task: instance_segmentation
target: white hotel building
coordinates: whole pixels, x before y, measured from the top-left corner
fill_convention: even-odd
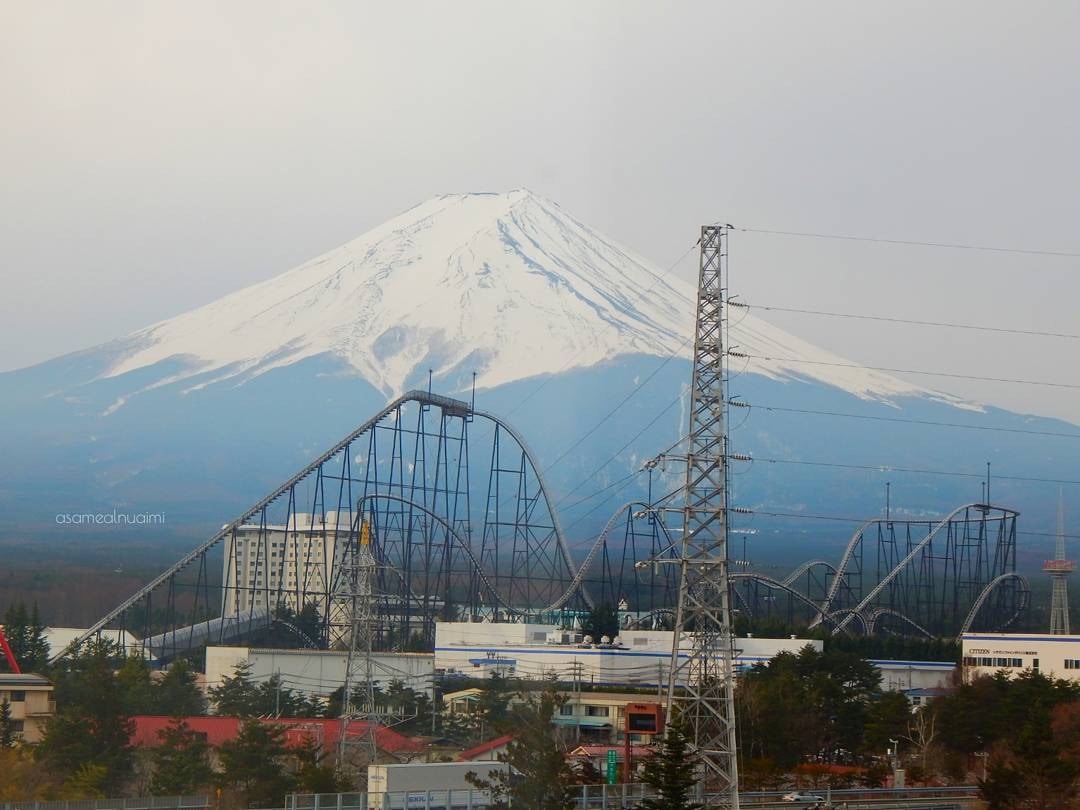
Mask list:
[[[226,535],[223,568],[224,595],[222,610],[225,617],[251,610],[265,610],[278,604],[280,590],[281,601],[297,612],[308,602],[316,603],[324,617],[330,606],[329,595],[334,584],[335,571],[349,535],[348,516],[331,511],[327,513],[325,523],[320,516],[298,513],[288,526],[274,525],[264,527],[254,524],[238,527],[235,536]]]

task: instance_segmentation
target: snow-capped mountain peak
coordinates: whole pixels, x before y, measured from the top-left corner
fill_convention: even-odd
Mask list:
[[[462,379],[477,373],[477,386],[489,388],[532,376],[591,366],[620,355],[689,355],[693,321],[693,289],[570,216],[554,202],[523,189],[501,193],[446,194],[425,201],[363,235],[296,268],[128,336],[122,343],[126,349],[103,376],[113,377],[169,359],[182,361],[182,369],[157,385],[198,376],[191,388],[246,378],[317,355],[332,355],[389,396],[425,380],[430,369],[438,379]],[[744,354],[815,362],[750,359],[746,370],[777,378],[813,378],[863,397],[880,399],[931,392],[882,373],[823,364],[846,362],[743,311],[732,314],[732,340]]]

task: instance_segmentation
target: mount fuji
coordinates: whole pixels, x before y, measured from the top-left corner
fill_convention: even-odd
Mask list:
[[[503,193],[447,194],[422,202],[358,238],[286,272],[108,343],[0,375],[0,453],[11,462],[0,469],[0,531],[31,533],[58,512],[120,508],[167,512],[174,530],[195,532],[228,518],[399,393],[431,384],[436,392],[465,398],[475,384],[478,407],[510,416],[548,465],[565,454],[549,473],[561,493],[592,491],[622,478],[677,439],[685,415],[695,291],[573,217],[554,202],[524,189]],[[753,406],[732,427],[732,449],[776,460],[735,471],[732,495],[748,506],[773,511],[836,514],[878,514],[884,480],[891,480],[898,508],[912,515],[939,513],[979,495],[979,480],[848,467],[891,467],[979,471],[989,459],[996,470],[1022,477],[1061,478],[1078,459],[1072,442],[1035,433],[1080,434],[1069,423],[1006,412],[857,366],[741,310],[730,323],[730,342],[738,351],[732,392]],[[1034,482],[1003,480],[995,484],[995,500],[1048,517],[1057,493]],[[595,531],[609,509],[600,508],[576,525],[583,535]],[[796,544],[807,529],[790,522],[771,530]],[[912,421],[1006,428],[1012,432],[941,428]],[[838,419],[804,411],[842,412],[870,418]],[[629,496],[615,487],[610,509]],[[823,467],[788,463],[809,461],[850,466]],[[850,531],[842,524],[828,529],[838,537]]]

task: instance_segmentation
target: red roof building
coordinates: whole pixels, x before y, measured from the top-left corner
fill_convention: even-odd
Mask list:
[[[479,744],[458,754],[457,761],[497,761],[499,755],[506,752],[508,744],[514,739],[514,735],[507,734]]]
[[[328,753],[333,751],[339,738],[341,720],[322,718],[275,718],[260,720],[265,723],[286,727],[285,743],[291,747],[300,745],[306,737],[314,738]],[[207,716],[191,716],[184,719],[190,728],[205,739],[208,744],[215,747],[238,736],[243,719],[235,717]],[[410,759],[424,753],[424,747],[411,739],[387,727],[378,726],[375,733],[376,744],[380,750],[404,759]],[[160,745],[158,732],[169,726],[173,718],[165,716],[135,716],[131,742],[133,746],[151,748]],[[368,724],[360,721],[354,721],[349,724],[348,737],[360,738],[367,732]]]

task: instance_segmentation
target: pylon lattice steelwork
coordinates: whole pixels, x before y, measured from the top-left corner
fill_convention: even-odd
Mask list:
[[[687,461],[683,530],[680,546],[680,586],[676,613],[668,702],[685,722],[700,762],[701,785],[707,807],[739,807],[733,684],[733,644],[727,551],[728,517],[724,303],[727,262],[727,226],[702,226]],[[688,652],[683,646],[684,640],[690,642]]]
[[[1075,569],[1075,563],[1066,559],[1065,552],[1064,511],[1063,496],[1059,489],[1058,522],[1055,558],[1045,562],[1043,570],[1052,578],[1052,594],[1050,616],[1050,634],[1070,635],[1070,628],[1067,585],[1067,578]]]
[[[377,563],[372,551],[370,525],[359,510],[356,517],[361,523],[357,541],[348,545],[343,561],[337,603],[348,637],[348,651],[337,756],[338,769],[348,769],[353,763],[349,753],[350,747],[359,742],[367,748],[367,763],[376,762],[376,748],[375,731],[380,720],[375,703],[373,653],[375,626],[375,587]],[[356,738],[349,738],[350,724],[357,719],[366,723],[364,733]]]

